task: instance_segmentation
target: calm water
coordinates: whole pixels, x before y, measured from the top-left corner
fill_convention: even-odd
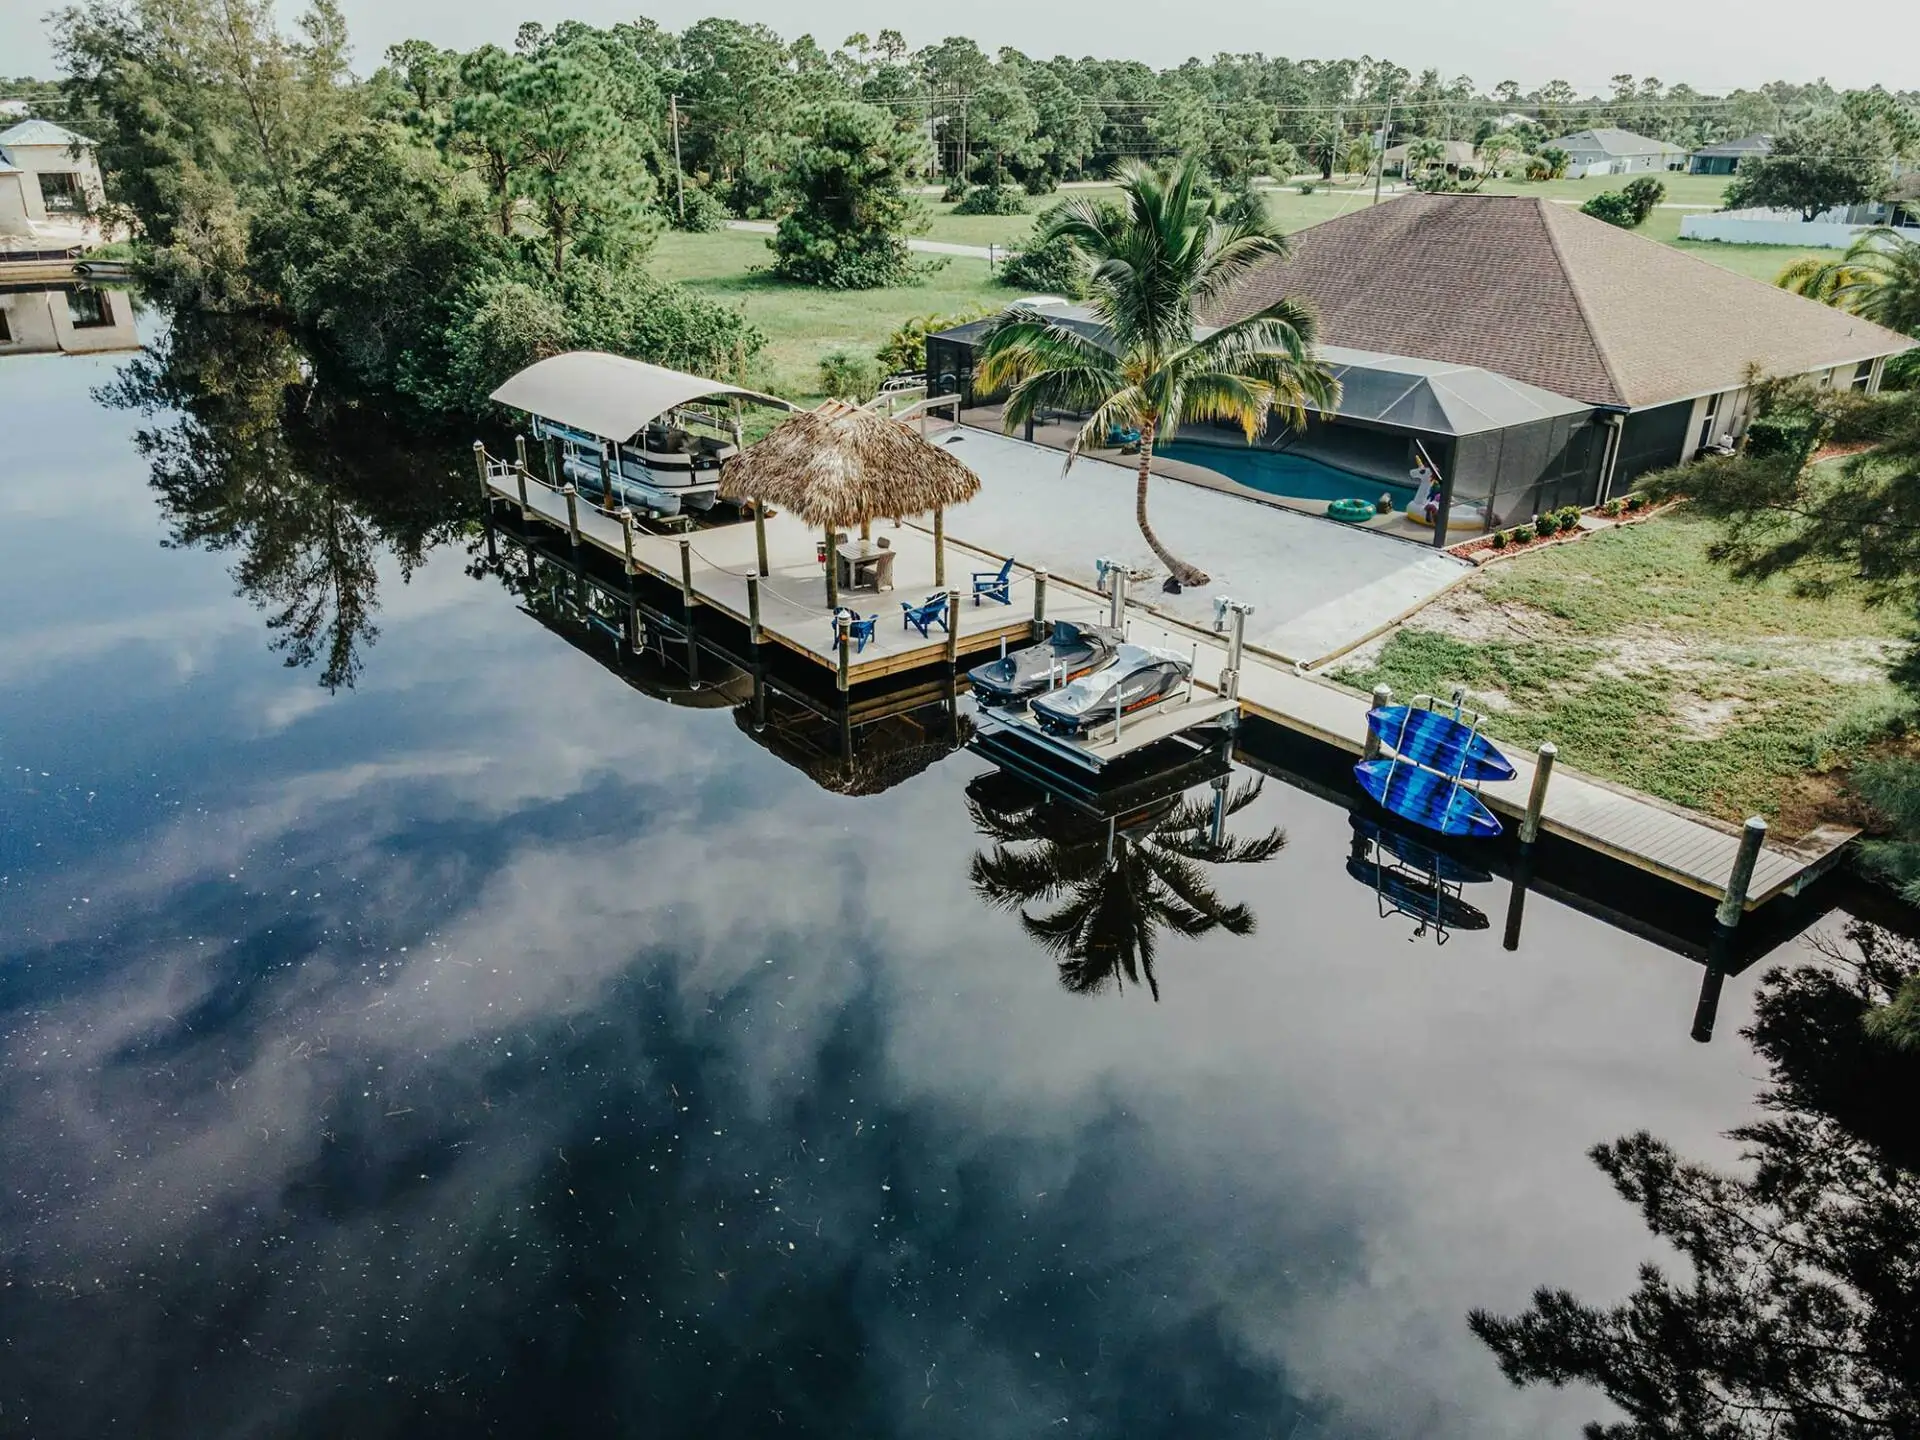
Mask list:
[[[1393,495],[1398,509],[1404,509],[1416,493],[1412,487],[1347,471],[1312,458],[1280,451],[1187,440],[1177,440],[1158,448],[1163,457],[1205,466],[1251,488],[1282,496],[1329,500],[1355,498],[1373,501],[1383,492]]]
[[[1751,1117],[1755,1061],[1739,1037],[1757,970],[1728,982],[1714,1045],[1688,1041],[1697,967],[1535,895],[1519,952],[1500,949],[1501,885],[1467,888],[1496,925],[1434,946],[1349,876],[1346,812],[1272,780],[1232,828],[1289,842],[1262,862],[1199,868],[1257,930],[1157,937],[1156,982],[1075,994],[1016,911],[984,904],[969,876],[991,841],[991,766],[964,751],[873,797],[835,795],[745,735],[730,712],[653,701],[530,618],[446,517],[465,493],[465,467],[384,449],[372,422],[305,390],[287,352],[262,336],[203,344],[129,387],[165,407],[145,415],[94,400],[127,359],[0,360],[7,451],[0,488],[0,1337],[0,1432],[40,1436],[545,1435],[1568,1437],[1605,1408],[1592,1394],[1513,1391],[1464,1324],[1470,1306],[1517,1310],[1541,1283],[1612,1297],[1657,1250],[1583,1152],[1642,1126],[1707,1159],[1731,1154],[1720,1132]]]

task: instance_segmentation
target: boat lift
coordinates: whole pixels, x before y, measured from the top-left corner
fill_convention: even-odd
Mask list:
[[[1170,696],[1127,714],[1117,704],[1111,721],[1089,730],[1084,737],[1069,738],[1044,732],[1027,709],[1007,710],[976,704],[976,728],[997,739],[1023,743],[1069,765],[1097,773],[1117,761],[1168,741],[1190,751],[1206,749],[1222,731],[1231,732],[1239,717],[1238,680],[1244,642],[1244,621],[1254,607],[1223,597],[1215,601],[1215,632],[1229,635],[1227,663],[1214,694],[1196,694],[1197,642],[1186,685]],[[1109,595],[1109,625],[1124,634],[1126,629],[1126,596],[1128,580],[1135,577],[1125,566],[1104,558],[1096,562],[1098,573]]]

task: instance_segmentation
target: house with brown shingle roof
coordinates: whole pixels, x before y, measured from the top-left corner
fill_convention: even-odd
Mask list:
[[[1681,462],[1726,437],[1738,438],[1745,423],[1749,374],[1818,376],[1823,383],[1877,390],[1886,358],[1916,346],[1913,339],[1534,196],[1412,195],[1329,221],[1293,235],[1289,257],[1251,273],[1203,318],[1224,324],[1284,296],[1310,304],[1320,317],[1322,343],[1474,366],[1594,407],[1592,423],[1608,429],[1584,503],[1621,492],[1643,473]],[[1471,455],[1454,457],[1464,493],[1472,493]]]
[[[1637,479],[1744,433],[1751,375],[1819,377],[1822,383],[1877,390],[1886,358],[1917,346],[1912,339],[1534,196],[1408,195],[1294,233],[1288,256],[1251,272],[1199,317],[1205,326],[1229,323],[1284,297],[1305,303],[1318,314],[1320,351],[1343,382],[1338,408],[1292,431],[1277,421],[1252,448],[1222,427],[1189,427],[1155,453],[1222,474],[1289,503],[1389,495],[1398,509],[1420,510],[1437,475],[1436,544],[1464,529],[1508,526],[1568,504],[1589,505],[1630,490]],[[970,356],[992,322],[978,321],[928,337],[929,392],[960,395],[963,411],[996,405],[999,397],[974,393]],[[1060,323],[1101,334],[1097,317],[1061,303]]]

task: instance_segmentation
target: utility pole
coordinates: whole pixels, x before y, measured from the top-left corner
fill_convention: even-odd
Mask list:
[[[1381,194],[1381,187],[1384,170],[1384,156],[1390,137],[1394,97],[1390,91],[1386,105],[1385,118],[1382,125],[1376,159],[1376,180],[1374,194],[1372,203],[1377,204]]]
[[[684,176],[681,159],[679,124],[677,108],[677,95],[670,95],[670,115],[673,151],[676,170],[676,182],[679,219],[683,225],[685,221]]]
[[[928,107],[927,116],[929,147],[927,180],[930,185],[935,182],[939,169],[939,154],[935,119],[936,95],[934,84],[930,77],[928,85]]]
[[[961,144],[957,180],[963,193],[969,182],[970,166],[968,148],[968,107],[971,95],[964,95],[961,99]]]

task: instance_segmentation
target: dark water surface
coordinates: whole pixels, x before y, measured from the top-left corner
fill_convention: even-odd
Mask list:
[[[1471,1306],[1514,1311],[1540,1283],[1612,1299],[1659,1250],[1583,1152],[1642,1126],[1707,1159],[1731,1155],[1721,1132],[1751,1117],[1756,1063],[1740,1036],[1757,971],[1728,981],[1716,1044],[1688,1041],[1698,967],[1535,895],[1518,953],[1499,947],[1500,886],[1468,893],[1497,923],[1436,948],[1348,876],[1346,812],[1275,781],[1232,824],[1245,837],[1283,826],[1289,844],[1264,862],[1200,868],[1258,930],[1157,939],[1158,1002],[1138,984],[1075,995],[1015,912],[982,903],[969,870],[992,847],[966,805],[986,762],[961,752],[876,797],[834,795],[744,736],[731,714],[652,701],[527,616],[445,517],[460,458],[414,470],[316,399],[280,415],[285,355],[202,355],[200,419],[108,407],[91,396],[131,362],[46,356],[0,360],[0,1218],[0,1433],[42,1436],[494,1435],[1569,1437],[1606,1407],[1594,1394],[1512,1390],[1464,1323]],[[327,451],[353,435],[357,469]]]

